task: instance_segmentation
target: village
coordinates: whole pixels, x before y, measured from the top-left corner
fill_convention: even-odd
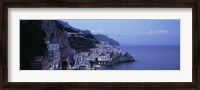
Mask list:
[[[69,66],[69,69],[79,69],[90,70],[103,69],[104,66],[109,64],[109,61],[113,59],[111,58],[114,57],[116,55],[120,54],[121,52],[120,48],[115,48],[107,43],[108,42],[101,41],[100,44],[95,44],[96,48],[91,48],[89,52],[81,52],[74,55],[73,58],[75,61],[75,62],[74,66]]]
[[[60,57],[59,44],[57,43],[49,43],[48,41],[46,42],[48,50],[48,56],[47,54],[48,60],[46,60],[46,64],[44,64],[45,62],[45,60],[43,60],[43,69],[56,70],[90,70],[97,70],[104,69],[105,64],[106,65],[109,65],[109,63],[115,55],[117,55],[121,53],[121,52],[120,48],[117,48],[110,45],[106,42],[102,41],[100,41],[100,44],[95,44],[96,48],[91,48],[90,51],[86,52],[81,52],[77,53],[74,49],[73,52],[73,60],[75,61],[74,65],[69,64],[69,59],[68,57],[66,61],[66,65],[63,66],[61,62],[62,61]]]

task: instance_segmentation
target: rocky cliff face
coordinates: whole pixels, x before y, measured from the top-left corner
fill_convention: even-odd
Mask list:
[[[46,33],[46,36],[44,40],[47,41],[55,42],[59,43],[61,55],[61,59],[64,59],[71,56],[72,52],[71,54],[72,49],[70,48],[70,44],[68,40],[67,33],[65,30],[65,28],[61,25],[60,24],[60,23],[54,20],[45,20],[43,21],[42,22],[41,26],[42,30]]]
[[[58,22],[54,20],[21,20],[20,23],[20,69],[24,70],[25,69],[30,69],[30,62],[37,56],[45,56],[46,53],[47,55],[47,44],[46,46],[45,42],[48,41],[55,43],[58,43],[60,47],[60,53],[61,59],[72,58],[72,49],[70,48],[70,44],[68,40],[67,33],[65,30],[65,28]],[[72,61],[69,62],[73,62],[72,59],[68,59]]]

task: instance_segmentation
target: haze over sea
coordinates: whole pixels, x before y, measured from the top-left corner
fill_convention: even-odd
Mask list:
[[[110,66],[107,67],[108,70],[180,70],[180,46],[178,45],[165,45],[167,46],[161,45],[142,45],[138,46],[131,45],[127,46],[120,46],[121,50],[125,52],[129,52],[136,60],[136,62],[129,62],[117,64]]]

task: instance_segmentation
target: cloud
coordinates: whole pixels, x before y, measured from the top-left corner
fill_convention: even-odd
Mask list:
[[[134,35],[151,35],[164,34],[170,33],[170,31],[166,30],[149,30],[151,31],[143,32],[138,32],[132,34]]]
[[[160,34],[169,33],[169,31],[167,30],[154,30],[152,31],[148,31],[148,34]]]

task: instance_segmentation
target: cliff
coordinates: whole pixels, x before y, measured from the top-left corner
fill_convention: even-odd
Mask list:
[[[51,42],[58,43],[60,47],[60,58],[62,59],[71,58],[72,56],[72,50],[70,46],[70,44],[68,40],[67,33],[65,33],[65,28],[58,22],[54,20],[20,20],[20,69],[22,70],[26,69],[30,69],[30,62],[37,56],[44,56],[44,59],[48,57],[45,57],[47,53],[47,46],[45,43],[45,41],[49,41]],[[71,61],[69,62],[74,62],[70,59]]]
[[[54,20],[45,20],[43,21],[42,22],[41,26],[42,30],[46,33],[46,36],[44,40],[47,41],[55,42],[59,43],[61,55],[61,59],[64,59],[71,56],[72,48],[71,50],[70,44],[68,40],[67,32],[65,32],[65,28],[61,25],[60,24],[60,23]]]

